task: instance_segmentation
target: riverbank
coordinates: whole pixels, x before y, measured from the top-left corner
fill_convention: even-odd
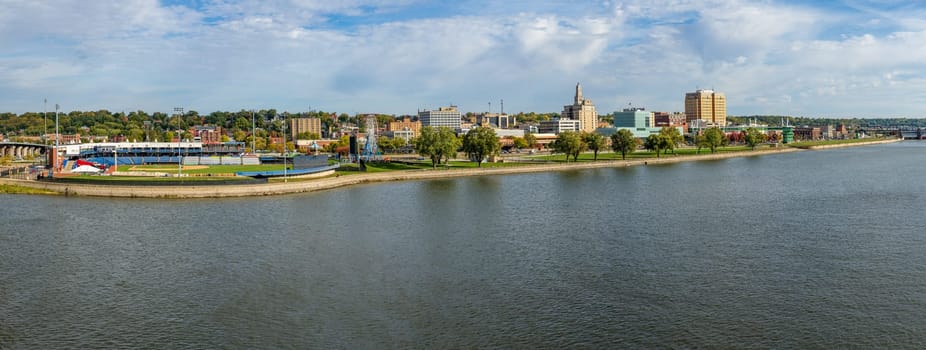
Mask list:
[[[61,183],[7,179],[0,179],[0,184],[12,185],[59,193],[66,195],[135,198],[212,198],[277,195],[312,192],[360,184],[381,182],[436,179],[478,176],[503,175],[602,168],[638,166],[653,164],[667,164],[685,162],[756,156],[805,151],[797,148],[783,147],[750,151],[682,156],[667,156],[637,160],[621,160],[589,162],[529,165],[513,167],[460,169],[449,170],[439,169],[414,170],[359,174],[355,175],[330,177],[306,181],[278,183],[216,186],[138,186]],[[876,140],[875,141],[823,146],[819,149],[858,146],[897,142],[902,140]]]
[[[806,147],[806,149],[817,150],[839,148],[851,147],[860,146],[881,144],[899,142],[904,140],[898,138],[896,139],[891,139],[859,142],[845,143],[829,144],[817,145]]]

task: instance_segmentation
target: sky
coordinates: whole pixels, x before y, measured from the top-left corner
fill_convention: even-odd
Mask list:
[[[907,1],[762,1],[740,0],[541,1],[297,0],[170,0],[70,1],[0,0],[0,111],[22,113],[60,105],[62,110],[91,110],[169,112],[175,107],[202,112],[273,108],[291,112],[318,110],[342,113],[415,114],[417,110],[456,104],[464,112],[499,111],[504,99],[504,112],[559,112],[572,101],[577,81],[602,115],[631,105],[657,111],[684,111],[684,93],[704,88],[726,93],[729,115],[785,115],[815,117],[926,117],[926,3]]]

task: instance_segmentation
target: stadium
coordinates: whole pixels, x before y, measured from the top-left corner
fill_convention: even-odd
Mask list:
[[[65,173],[93,173],[94,167],[99,169],[98,173],[115,174],[116,169],[133,169],[137,166],[164,165],[181,165],[185,167],[232,166],[259,166],[263,164],[277,164],[288,163],[286,169],[279,165],[276,169],[261,169],[257,171],[236,171],[235,176],[241,176],[263,178],[286,176],[297,176],[321,173],[338,168],[337,164],[329,165],[327,156],[309,156],[305,155],[283,156],[245,154],[244,142],[213,143],[191,142],[172,143],[164,142],[124,142],[122,143],[89,143],[60,146],[62,160],[57,166]],[[140,173],[129,174],[121,170],[117,175],[152,176]]]

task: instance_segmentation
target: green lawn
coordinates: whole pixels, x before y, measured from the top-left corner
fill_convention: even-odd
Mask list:
[[[206,176],[198,176],[177,178],[172,176],[164,177],[125,176],[111,176],[89,175],[80,175],[76,176],[58,177],[54,181],[94,182],[199,182],[222,181],[233,181],[246,179],[250,178],[234,177]]]
[[[697,148],[681,148],[675,150],[674,155],[670,150],[669,154],[660,154],[660,157],[665,157],[684,156],[700,154],[710,154],[710,150],[706,148],[702,148],[699,153]],[[655,151],[639,150],[626,155],[626,160],[632,160],[656,158]],[[532,156],[527,158],[558,162],[565,162],[565,154],[556,154],[552,155]],[[746,146],[728,146],[716,149],[715,153],[719,153],[742,152],[752,150]],[[622,158],[620,153],[609,152],[603,153],[598,153],[598,161],[617,160],[621,160]],[[594,154],[590,152],[579,154],[578,162],[589,162],[594,160]],[[768,148],[766,147],[760,147],[756,149]],[[571,156],[568,162],[572,162]]]
[[[185,174],[227,174],[239,172],[266,171],[283,171],[283,164],[269,164],[267,165],[209,165],[208,168],[196,169],[201,166],[184,166],[182,173]],[[134,166],[120,165],[118,170],[123,171],[163,172],[173,174],[177,173],[177,165],[161,164],[157,165],[138,165]],[[290,163],[287,168],[292,169],[292,165]]]
[[[395,171],[433,169],[429,159],[424,161],[407,162],[399,163],[394,162],[384,163],[373,163],[367,164],[367,173],[386,172]],[[435,168],[439,170],[448,169],[463,169],[478,168],[478,163],[469,161],[450,161],[449,165],[440,164]],[[529,165],[532,163],[522,163],[512,162],[500,163],[483,163],[481,168],[497,168],[519,166]],[[357,171],[359,165],[351,163],[342,164],[337,172],[346,175],[362,173]]]

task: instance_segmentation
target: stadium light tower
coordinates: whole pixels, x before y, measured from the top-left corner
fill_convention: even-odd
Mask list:
[[[177,114],[178,126],[178,150],[177,148],[178,154],[178,179],[182,178],[181,177],[182,166],[181,147],[182,134],[181,131],[182,128],[181,123],[181,117],[183,113],[183,107],[176,107],[172,110]]]
[[[54,163],[52,164],[52,168],[49,177],[54,179],[54,174],[58,167],[59,160],[58,157],[59,135],[58,113],[59,109],[59,105],[55,103],[55,130],[56,132],[54,152]]]
[[[252,126],[252,136],[251,134],[252,142],[252,154],[257,154],[256,149],[256,124],[254,114],[254,110],[252,109],[249,111],[251,112]]]
[[[288,182],[287,181],[287,169],[286,154],[287,150],[286,129],[286,120],[284,115],[283,118],[282,132],[283,150],[283,165],[284,163],[283,175],[284,183]]]
[[[47,98],[44,99],[43,110],[43,119],[44,129],[43,140],[43,144],[46,145],[48,144],[47,135]]]

